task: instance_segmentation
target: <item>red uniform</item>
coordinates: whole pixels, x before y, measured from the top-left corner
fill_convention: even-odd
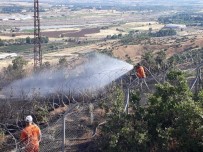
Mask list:
[[[141,66],[140,66],[136,68],[136,73],[139,78],[145,78],[146,77],[144,68]]]
[[[22,130],[20,138],[23,142],[25,145],[25,152],[39,152],[39,138],[41,134],[40,128],[36,125],[34,124],[32,124],[26,127]]]

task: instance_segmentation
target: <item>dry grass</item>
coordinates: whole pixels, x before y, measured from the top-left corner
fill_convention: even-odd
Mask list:
[[[91,45],[82,46],[78,46],[70,48],[66,48],[59,50],[56,52],[48,53],[43,55],[43,62],[49,62],[53,65],[58,63],[59,59],[62,57],[66,57],[67,60],[70,61],[73,59],[79,58],[78,57],[80,53],[85,53],[89,52],[94,51],[98,48],[98,45],[96,44],[89,44]],[[4,59],[0,61],[0,70],[1,70],[5,67],[6,67],[10,64],[12,64],[13,57],[9,59]],[[29,68],[33,67],[33,59],[26,59],[28,62],[27,68],[29,69]]]
[[[119,47],[114,49],[113,52],[113,54],[114,56],[124,60],[128,59],[126,57],[127,54],[130,58],[131,56],[131,60],[133,60],[133,62],[139,62],[141,58],[142,53],[143,55],[144,49],[143,51],[143,46],[139,45],[132,45],[128,46],[119,46]]]
[[[100,32],[98,33],[90,34],[86,34],[85,36],[93,38],[104,38],[108,35],[121,34],[119,33],[124,34],[128,34],[125,32],[121,32],[116,30],[116,28],[109,28],[111,29],[100,30]]]
[[[6,67],[10,64],[12,64],[12,59],[3,59],[5,60],[0,60],[0,70],[1,70],[5,67]]]
[[[148,22],[130,22],[123,25],[127,27],[132,27],[136,26],[137,27],[142,26],[149,25],[150,22],[151,25],[158,24],[158,22],[150,21]]]
[[[152,28],[154,30],[159,30],[165,26],[162,24],[157,23],[159,22],[150,21],[148,22],[132,22],[121,25],[122,28],[130,30],[149,30],[149,28]]]
[[[10,36],[0,36],[0,39],[3,40],[13,40],[21,38],[25,38],[29,36],[31,38],[35,37],[32,35],[21,35],[19,36],[12,37]]]
[[[158,24],[156,25],[148,25],[140,27],[130,28],[133,30],[137,30],[146,31],[150,29],[148,28],[152,28],[152,30],[159,30],[163,28],[165,26],[163,25]]]

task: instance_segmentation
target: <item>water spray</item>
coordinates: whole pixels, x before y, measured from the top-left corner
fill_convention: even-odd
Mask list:
[[[125,62],[108,56],[103,54],[95,53],[91,53],[87,55],[87,61],[83,64],[78,66],[74,69],[71,70],[65,67],[63,67],[60,69],[49,70],[35,74],[31,76],[14,82],[5,88],[4,87],[3,92],[6,96],[10,96],[10,91],[12,88],[12,96],[20,98],[23,95],[29,98],[36,94],[40,96],[45,96],[56,93],[56,92],[64,94],[70,92],[74,95],[78,95],[82,92],[88,92],[95,93],[102,89],[113,81],[117,79],[128,72],[133,69],[133,65],[129,64]]]

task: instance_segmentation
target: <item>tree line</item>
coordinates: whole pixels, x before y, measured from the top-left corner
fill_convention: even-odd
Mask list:
[[[185,24],[189,26],[203,26],[203,14],[199,13],[180,13],[172,16],[162,17],[158,18],[158,20],[160,23],[167,24]]]
[[[170,28],[168,29],[163,28],[163,29],[160,30],[156,32],[152,32],[152,28],[151,30],[150,28],[148,32],[141,32],[137,30],[135,31],[131,31],[127,34],[120,37],[121,38],[120,42],[124,44],[139,44],[140,42],[140,41],[144,40],[148,40],[152,37],[158,37],[173,36],[177,34],[176,30]]]
[[[4,40],[0,39],[0,46],[4,46],[8,45],[19,44],[19,45],[24,44],[34,44],[34,38],[27,37],[25,38],[21,38],[13,40]],[[41,43],[48,43],[49,42],[49,38],[45,36],[44,38],[44,36],[40,38]]]
[[[157,32],[153,33],[151,33],[150,31],[149,36],[154,37],[161,37],[168,36],[172,36],[177,34],[176,30],[172,29],[162,29]]]

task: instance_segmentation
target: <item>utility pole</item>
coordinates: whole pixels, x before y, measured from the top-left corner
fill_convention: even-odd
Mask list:
[[[34,68],[35,72],[40,66],[41,68],[42,62],[42,58],[41,43],[40,25],[39,7],[39,3],[38,0],[34,0]]]

